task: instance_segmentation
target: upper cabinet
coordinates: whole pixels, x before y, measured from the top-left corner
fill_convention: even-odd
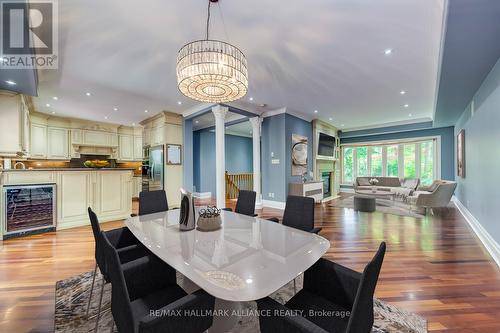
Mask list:
[[[134,137],[131,135],[119,135],[119,160],[128,161],[130,161],[134,159]]]
[[[35,158],[41,158],[45,159],[47,156],[47,126],[33,123],[31,126],[31,132],[30,153],[30,157]]]
[[[29,138],[29,112],[23,96],[5,92],[0,92],[0,112],[3,120],[0,123],[0,156],[22,156],[28,154]]]
[[[69,150],[68,129],[60,128],[48,127],[47,132],[47,159],[69,159]]]
[[[143,157],[143,140],[142,136],[134,136],[134,151],[133,156],[134,154],[134,160],[138,161],[142,161]]]

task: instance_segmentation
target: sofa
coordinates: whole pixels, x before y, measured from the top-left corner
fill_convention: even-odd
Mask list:
[[[408,200],[410,204],[420,208],[431,209],[432,214],[432,208],[442,207],[446,207],[450,202],[456,188],[457,183],[453,181],[439,180],[435,180],[430,186],[426,186],[420,187],[415,191],[411,195]]]
[[[400,192],[404,192],[405,195],[411,195],[412,192],[415,191],[420,183],[419,179],[410,178],[406,178],[401,180],[397,177],[357,177],[353,185],[355,192],[362,190],[369,190],[376,189],[382,191],[391,191],[396,193]],[[375,185],[371,185],[369,181],[372,179],[377,179],[379,182]]]

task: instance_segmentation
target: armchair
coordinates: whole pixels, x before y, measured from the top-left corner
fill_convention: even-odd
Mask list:
[[[457,183],[452,181],[448,181],[438,180],[440,181],[435,181],[429,186],[425,186],[419,187],[417,191],[416,190],[411,198],[410,204],[428,209],[439,207],[446,207],[449,203],[453,195],[457,185]]]
[[[331,332],[360,333],[370,333],[373,325],[373,296],[386,249],[386,243],[382,242],[376,254],[361,274],[350,269],[324,259],[321,259],[304,273],[304,288],[289,300],[286,304],[282,305],[268,297],[257,301],[259,310],[269,310],[270,316],[259,316],[260,329],[262,333],[308,332],[315,333]],[[286,315],[277,317],[277,313]],[[327,316],[324,311],[332,315]]]

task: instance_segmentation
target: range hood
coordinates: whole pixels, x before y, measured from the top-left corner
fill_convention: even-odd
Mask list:
[[[109,157],[114,156],[116,156],[118,149],[118,147],[110,146],[92,146],[81,144],[73,144],[73,149],[77,154],[82,155],[96,155]]]

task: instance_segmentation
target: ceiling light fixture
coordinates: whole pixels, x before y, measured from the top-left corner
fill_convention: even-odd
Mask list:
[[[182,102],[180,101],[177,102],[178,105],[182,105]]]
[[[53,97],[52,98],[52,99],[57,101],[59,99],[57,98],[59,97],[55,96]]]
[[[148,112],[147,108],[146,110],[144,110],[145,113],[149,113]]]
[[[252,101],[253,101],[253,97],[250,97],[249,100]]]
[[[51,106],[48,102],[46,105],[46,107],[50,107]]]
[[[86,92],[85,95],[87,96],[91,96],[91,93],[90,92]]]
[[[50,112],[53,114],[56,114],[56,112],[54,111]]]
[[[341,127],[344,127],[345,125],[346,124],[341,124]]]
[[[409,117],[412,117],[412,114],[410,112]]]
[[[329,117],[329,121],[332,121],[334,119],[330,118]]]
[[[404,104],[404,107],[407,108],[409,107],[409,104]]]
[[[114,111],[118,111],[118,108],[116,107],[113,108]]]
[[[108,117],[109,116],[104,116],[104,120],[105,118],[107,121]]]
[[[314,110],[314,113],[318,113],[318,110]]]
[[[392,49],[388,48],[389,49],[385,49],[384,52],[385,55],[391,55],[393,51]]]
[[[132,123],[132,126],[135,126],[135,123]]]
[[[401,90],[400,93],[402,95],[406,94],[406,91],[405,90]]]
[[[245,55],[236,47],[228,43],[222,41],[209,39],[210,15],[210,8],[212,3],[217,3],[219,0],[209,0],[208,7],[206,30],[206,39],[191,42],[182,47],[178,53],[176,69],[178,88],[184,95],[192,99],[203,102],[216,103],[229,102],[237,100],[245,96],[248,90],[248,76],[247,61]]]
[[[11,80],[6,80],[5,83],[7,83],[9,85],[16,85],[17,83]]]
[[[197,120],[194,122],[197,124],[200,122]]]

